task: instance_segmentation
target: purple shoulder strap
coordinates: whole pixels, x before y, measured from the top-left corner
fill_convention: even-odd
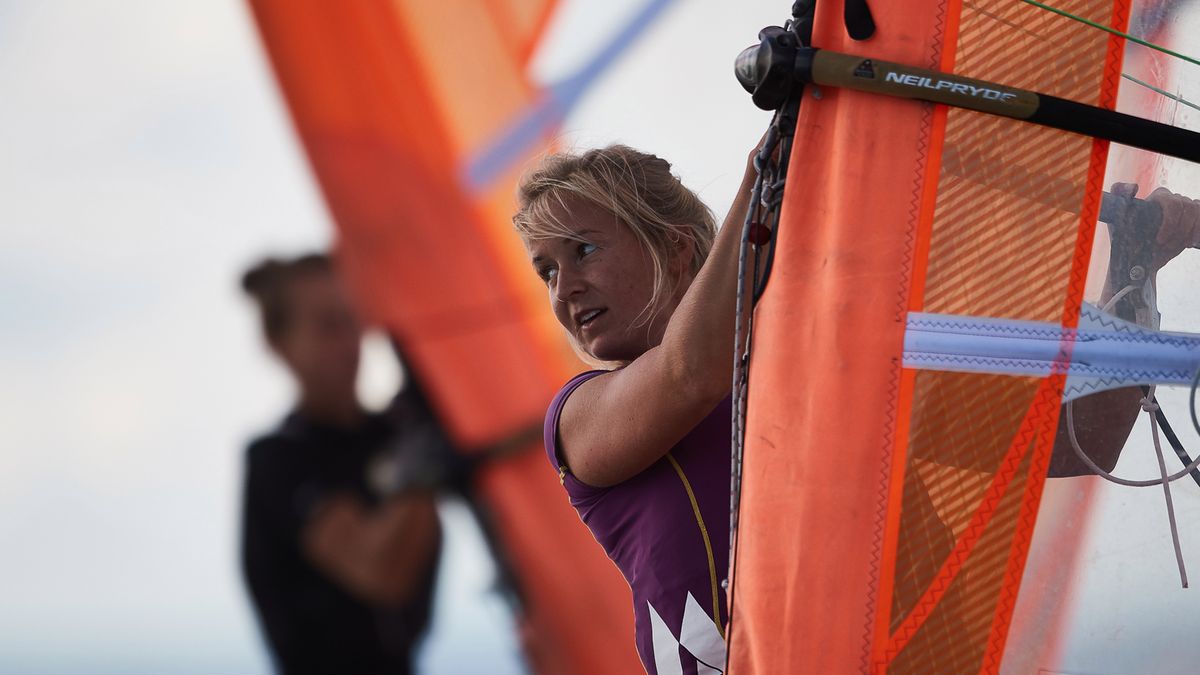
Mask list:
[[[547,412],[544,424],[544,446],[551,464],[560,475],[561,480],[565,469],[559,458],[557,443],[559,421],[562,410],[569,396],[581,385],[592,378],[607,372],[602,370],[595,370],[582,373],[574,377],[563,386],[553,399]]]

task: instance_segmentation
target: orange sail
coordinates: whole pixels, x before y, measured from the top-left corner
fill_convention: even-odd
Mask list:
[[[338,253],[361,310],[397,338],[448,431],[463,448],[489,445],[539,425],[551,396],[580,366],[545,307],[545,297],[510,223],[519,162],[485,184],[465,187],[463,163],[542,96],[526,76],[526,65],[555,2],[539,0],[476,3],[391,1],[331,3],[320,0],[250,0],[260,31],[300,136],[338,228]],[[488,465],[477,485],[492,513],[526,600],[525,640],[534,669],[543,673],[635,672],[640,666],[635,652],[628,587],[577,519],[539,448]]]
[[[980,113],[827,88],[802,101],[770,284],[756,311],[738,531],[733,566],[730,673],[814,672],[999,672],[1055,438],[1065,375],[1020,377],[905,368],[902,345],[909,311],[1049,322],[1070,328],[1078,321],[1104,177],[1108,143]],[[818,47],[981,78],[1110,109],[1116,102],[1123,40],[1018,1],[915,0],[870,3],[879,32],[867,42],[850,41],[839,2],[818,2],[813,43]],[[1077,15],[1123,31],[1129,14],[1125,0],[1077,0],[1057,3]]]

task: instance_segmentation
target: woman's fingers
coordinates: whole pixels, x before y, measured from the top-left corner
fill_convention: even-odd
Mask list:
[[[1111,185],[1109,192],[1113,195],[1124,198],[1135,198],[1139,189],[1136,183],[1117,182]]]
[[[1154,264],[1156,269],[1163,266],[1186,248],[1200,246],[1200,202],[1171,192],[1165,188],[1158,188],[1146,200],[1159,204],[1162,210],[1162,220],[1158,231]]]

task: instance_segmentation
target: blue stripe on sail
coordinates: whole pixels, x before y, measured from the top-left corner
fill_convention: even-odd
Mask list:
[[[675,0],[649,0],[597,54],[577,72],[547,88],[542,99],[526,108],[502,131],[467,162],[462,180],[467,190],[473,193],[481,192],[543,140],[548,133],[559,125],[593,85],[644,32]]]
[[[1169,333],[1142,328],[1111,316],[1090,305],[1084,304],[1078,330],[1065,329],[1057,324],[965,316],[912,313],[908,316],[904,344],[904,365],[910,368],[1044,377],[1055,372],[1067,372],[1068,378],[1063,400],[1069,400],[1107,389],[1144,384],[1190,384],[1200,368],[1200,335]]]

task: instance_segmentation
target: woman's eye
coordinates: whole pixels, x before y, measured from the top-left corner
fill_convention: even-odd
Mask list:
[[[538,274],[541,279],[545,282],[549,282],[555,277],[557,273],[556,268],[549,267],[538,270]]]
[[[589,243],[581,243],[579,247],[579,251],[580,257],[584,257],[596,251],[598,247],[596,245]]]

